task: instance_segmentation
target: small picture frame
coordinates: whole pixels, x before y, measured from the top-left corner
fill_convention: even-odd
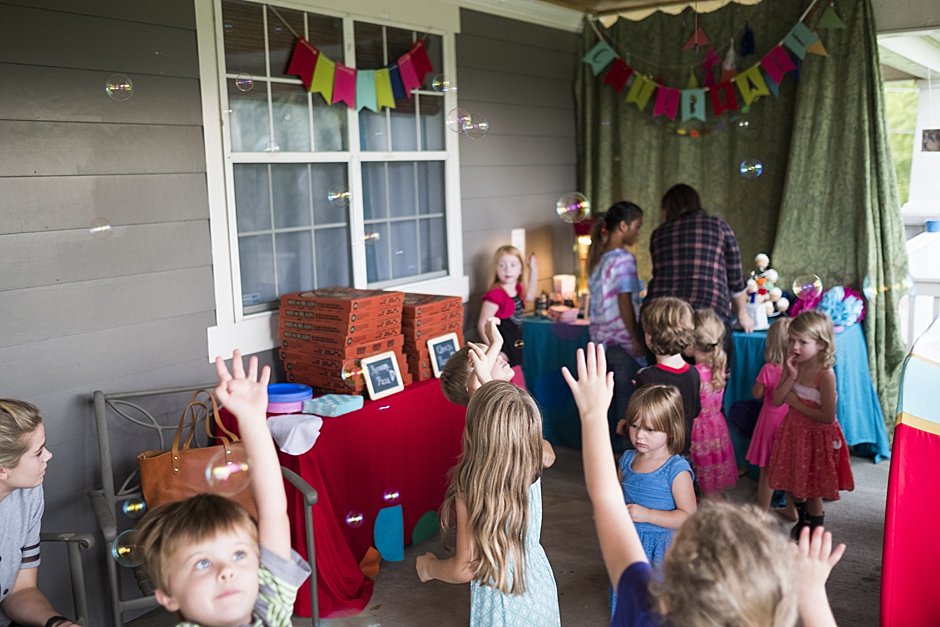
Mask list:
[[[397,357],[395,351],[389,351],[361,359],[361,364],[369,397],[373,400],[379,399],[402,391],[405,387],[403,382]]]
[[[434,376],[439,379],[446,363],[460,348],[456,333],[453,332],[427,340],[430,360]]]

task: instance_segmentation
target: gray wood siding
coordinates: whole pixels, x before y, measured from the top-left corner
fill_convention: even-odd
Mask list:
[[[97,531],[86,493],[101,484],[90,394],[93,390],[120,391],[198,383],[214,378],[207,360],[206,328],[216,323],[193,0],[130,2],[119,0],[0,0],[0,83],[8,86],[0,97],[0,370],[4,373],[1,395],[31,401],[42,409],[52,459],[45,482],[46,506],[43,529]],[[63,612],[70,614],[64,552],[57,547],[44,548],[40,583]],[[100,545],[86,559],[92,625],[107,625],[105,576]],[[120,436],[118,468],[133,469],[135,453],[155,445],[130,432]],[[105,95],[106,80],[111,73],[124,73],[135,83],[132,99],[118,103]],[[110,236],[96,239],[88,229],[98,219],[114,226]]]
[[[471,113],[485,114],[491,127],[486,137],[478,140],[460,138],[464,273],[470,277],[470,301],[466,309],[466,329],[475,329],[481,296],[490,283],[489,269],[493,252],[501,245],[510,243],[511,229],[526,228],[527,252],[535,252],[539,263],[540,289],[550,290],[552,274],[574,272],[573,230],[557,218],[554,207],[559,195],[576,189],[576,164],[574,84],[578,35],[469,10],[461,10],[461,32],[457,37],[457,77],[459,106]]]

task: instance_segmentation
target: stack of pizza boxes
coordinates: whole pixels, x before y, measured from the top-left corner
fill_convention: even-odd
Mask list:
[[[319,393],[364,394],[366,387],[358,360],[388,351],[396,353],[404,385],[410,384],[412,379],[403,350],[404,340],[402,333],[402,308],[404,296],[403,292],[335,287],[282,295],[278,327],[280,354],[288,381],[310,385]]]
[[[411,374],[417,382],[433,377],[427,341],[451,333],[457,334],[458,345],[463,346],[463,306],[461,297],[432,295],[405,292],[402,316],[402,333],[404,337],[404,350]]]

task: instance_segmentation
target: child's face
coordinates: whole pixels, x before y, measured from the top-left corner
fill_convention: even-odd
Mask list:
[[[632,443],[638,453],[647,453],[659,451],[667,446],[668,442],[668,436],[666,432],[655,429],[652,425],[639,420],[629,425],[629,436]]]
[[[14,468],[0,468],[0,479],[9,489],[32,488],[40,485],[43,481],[48,461],[52,458],[52,453],[45,448],[46,443],[44,426],[40,423],[34,431],[24,436],[27,442],[27,449]]]
[[[491,380],[510,381],[515,377],[515,372],[509,364],[504,354],[501,351],[497,356],[494,364],[490,372]],[[467,390],[471,396],[480,386],[476,373],[471,370],[467,379]]]
[[[522,273],[522,265],[517,257],[512,254],[504,254],[499,259],[497,266],[497,278],[501,284],[513,284],[517,283]]]
[[[805,363],[815,358],[818,354],[822,347],[819,342],[811,338],[797,334],[790,334],[790,353],[795,356],[797,363]]]
[[[207,625],[240,625],[251,622],[252,610],[258,594],[258,580],[259,558],[257,544],[246,529],[223,530],[211,538],[204,541],[179,548],[170,559],[170,591],[157,590],[157,600],[170,611],[178,611],[189,621]]]
[[[643,222],[641,217],[632,222],[626,223],[626,228],[622,239],[623,245],[630,246],[634,245],[638,239]]]

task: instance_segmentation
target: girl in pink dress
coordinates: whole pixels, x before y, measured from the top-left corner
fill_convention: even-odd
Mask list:
[[[695,310],[695,327],[692,354],[696,362],[695,366],[701,378],[701,413],[693,421],[691,437],[691,460],[701,493],[708,497],[720,497],[723,491],[734,486],[737,480],[737,470],[733,448],[722,408],[723,395],[727,378],[727,358],[723,348],[725,329],[724,322],[710,309]]]
[[[827,315],[815,310],[803,312],[792,320],[789,330],[790,354],[785,363],[782,377],[774,392],[772,399],[775,405],[787,404],[789,409],[772,450],[768,483],[772,489],[786,490],[796,506],[799,518],[792,531],[795,538],[806,525],[812,528],[824,525],[823,499],[839,500],[839,490],[854,490],[854,481],[850,466],[848,448],[836,416],[836,381],[833,369],[835,349],[832,321]]]
[[[765,362],[758,375],[752,391],[754,398],[763,400],[760,412],[746,456],[747,461],[760,468],[760,472],[757,491],[757,506],[764,511],[769,510],[773,492],[768,485],[768,470],[773,444],[776,439],[781,424],[789,408],[785,405],[775,406],[772,401],[773,395],[782,375],[783,367],[789,352],[789,332],[790,318],[782,318],[773,324],[767,332],[764,355]],[[780,514],[795,522],[797,520],[796,511],[792,504],[788,502],[788,508]]]

